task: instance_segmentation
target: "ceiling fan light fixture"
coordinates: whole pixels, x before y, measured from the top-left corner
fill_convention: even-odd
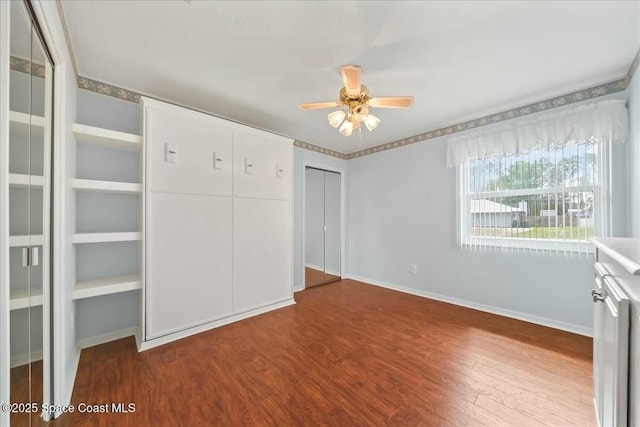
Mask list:
[[[343,123],[339,130],[342,135],[346,136],[350,136],[352,133],[354,127],[352,122],[347,119]]]
[[[369,131],[373,131],[376,128],[380,121],[380,119],[375,116],[371,114],[368,114],[364,120],[364,122],[366,126]]]
[[[328,119],[329,123],[332,127],[337,128],[344,120],[346,116],[346,112],[342,110],[338,110],[328,114]]]

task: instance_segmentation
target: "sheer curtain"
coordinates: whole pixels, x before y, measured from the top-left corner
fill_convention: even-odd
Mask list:
[[[612,147],[629,139],[628,115],[625,101],[614,100],[594,103],[542,114],[529,118],[488,126],[480,130],[468,132],[449,139],[447,161],[449,167],[459,167],[458,204],[459,244],[476,248],[506,248],[519,251],[542,251],[562,254],[575,253],[587,253],[592,250],[589,238],[595,235],[607,236],[611,229],[611,167]]]
[[[546,148],[584,141],[605,142],[625,142],[629,135],[628,113],[625,100],[609,100],[542,114],[532,119],[522,119],[504,124],[496,124],[485,127],[478,131],[471,131],[449,139],[447,153],[447,165],[452,168],[473,159],[479,159],[495,155],[512,155],[522,153],[532,149]]]

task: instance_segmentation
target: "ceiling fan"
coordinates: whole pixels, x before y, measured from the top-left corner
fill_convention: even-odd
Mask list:
[[[332,127],[339,128],[340,133],[346,136],[350,136],[353,130],[359,128],[363,122],[369,131],[373,131],[381,120],[368,112],[370,107],[383,108],[407,108],[413,104],[413,97],[370,97],[368,88],[361,83],[361,67],[354,65],[346,65],[341,67],[341,73],[344,84],[339,94],[339,100],[335,102],[327,102],[300,104],[299,108],[304,110],[335,107],[347,107],[342,109],[329,113],[328,118],[329,123]]]

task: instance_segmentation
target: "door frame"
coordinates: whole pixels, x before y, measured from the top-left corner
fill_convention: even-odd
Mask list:
[[[340,246],[341,250],[340,259],[341,264],[340,269],[340,274],[341,278],[345,278],[346,256],[346,231],[345,227],[346,223],[346,200],[345,196],[346,192],[346,174],[345,169],[334,167],[324,164],[311,161],[303,161],[302,166],[302,196],[301,235],[302,286],[302,290],[306,289],[305,275],[306,243],[306,171],[307,167],[340,174],[340,217],[341,230],[340,237],[341,241]]]

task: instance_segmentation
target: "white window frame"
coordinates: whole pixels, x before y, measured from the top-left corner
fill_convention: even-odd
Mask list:
[[[458,243],[460,247],[481,249],[490,248],[514,251],[518,250],[558,254],[563,253],[584,253],[589,254],[594,252],[592,243],[588,240],[573,241],[564,239],[534,238],[509,238],[486,236],[471,236],[472,216],[470,206],[472,198],[485,198],[491,200],[496,198],[523,195],[551,194],[563,192],[574,192],[593,191],[594,202],[593,206],[594,236],[608,236],[611,228],[611,172],[612,143],[599,143],[597,149],[599,169],[599,174],[596,185],[587,185],[560,187],[481,192],[471,193],[469,186],[469,164],[470,160],[457,167],[457,203]]]

